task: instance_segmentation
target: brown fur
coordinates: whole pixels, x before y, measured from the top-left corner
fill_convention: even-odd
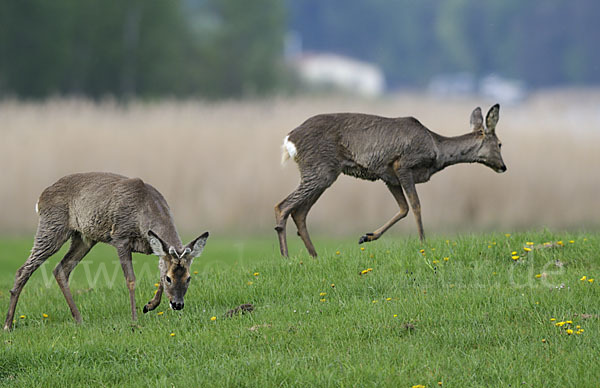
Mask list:
[[[414,184],[427,182],[434,173],[456,163],[481,163],[501,173],[506,170],[500,151],[500,143],[495,134],[495,127],[499,117],[499,105],[495,104],[488,112],[485,127],[480,107],[475,109],[471,116],[471,132],[461,136],[449,138],[441,136],[429,130],[413,117],[391,118],[363,114],[347,113],[318,115],[310,118],[289,133],[288,139],[298,150],[294,158],[300,171],[301,180],[297,189],[275,206],[276,226],[282,256],[288,256],[285,228],[288,216],[291,215],[298,229],[298,233],[312,257],[317,255],[306,228],[306,217],[311,207],[341,173],[370,181],[380,180],[384,181],[400,207],[400,211],[384,225],[372,233],[368,233],[360,238],[359,243],[374,241],[399,220],[406,216],[409,204],[415,215],[420,239],[424,239],[419,199]],[[284,159],[287,152],[284,148]]]
[[[40,218],[33,247],[29,258],[17,271],[11,295],[9,308],[4,326],[5,331],[10,329],[20,293],[33,272],[52,255],[57,252],[67,240],[71,239],[71,245],[66,255],[54,270],[54,275],[77,322],[81,322],[81,316],[73,300],[68,283],[70,273],[98,241],[116,247],[129,291],[132,317],[136,321],[135,294],[135,276],[132,263],[132,252],[158,255],[161,275],[159,290],[153,299],[144,308],[144,312],[154,309],[159,304],[163,290],[167,293],[173,308],[183,309],[183,297],[189,284],[189,268],[193,259],[201,253],[208,235],[204,234],[184,247],[177,233],[169,207],[163,197],[155,188],[138,178],[132,179],[112,173],[80,173],[63,177],[42,192],[38,204]]]

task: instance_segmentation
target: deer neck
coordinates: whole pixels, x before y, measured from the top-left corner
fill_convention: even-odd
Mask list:
[[[464,135],[453,137],[440,137],[437,144],[438,148],[438,166],[440,170],[448,166],[460,163],[473,163],[477,161],[477,153],[481,144],[478,133],[472,132]]]

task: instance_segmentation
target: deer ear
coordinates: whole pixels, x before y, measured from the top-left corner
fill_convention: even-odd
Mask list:
[[[495,105],[491,107],[486,116],[486,132],[494,132],[495,130],[496,125],[499,119],[499,111],[500,107],[499,104],[495,104]]]
[[[148,232],[148,241],[152,250],[153,254],[158,256],[161,257],[165,257],[168,250],[168,249],[164,241],[157,235],[152,231],[150,229]]]
[[[203,250],[207,239],[210,233],[206,232],[200,236],[194,240],[192,241],[186,246],[185,251],[190,250],[190,251],[189,255],[193,258],[200,256]]]
[[[481,109],[482,108],[478,107],[473,110],[473,111],[470,118],[470,124],[471,130],[475,132],[480,131],[483,129],[483,118],[482,114]]]

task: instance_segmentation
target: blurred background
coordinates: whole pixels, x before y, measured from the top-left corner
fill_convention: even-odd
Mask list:
[[[273,206],[296,187],[299,175],[293,162],[280,166],[280,144],[287,133],[313,114],[342,111],[359,112],[390,116],[415,116],[430,129],[448,137],[468,132],[470,112],[478,105],[486,111],[494,102],[502,105],[497,131],[509,171],[500,175],[479,164],[450,167],[419,187],[426,233],[451,233],[484,230],[512,231],[526,228],[595,229],[600,225],[600,153],[600,53],[598,49],[600,2],[593,0],[309,0],[158,0],[154,1],[0,0],[0,204],[0,235],[22,235],[34,232],[38,220],[33,208],[41,191],[62,176],[77,171],[111,171],[142,178],[157,187],[170,203],[180,230],[186,235],[207,229],[225,235],[260,235],[273,233]],[[380,226],[398,210],[385,185],[342,176],[314,207],[308,218],[310,232],[327,236],[359,236]],[[417,235],[411,214],[388,233]]]

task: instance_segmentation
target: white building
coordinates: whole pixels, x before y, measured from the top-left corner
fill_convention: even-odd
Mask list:
[[[385,90],[385,80],[383,72],[378,66],[374,64],[335,54],[329,53],[315,53],[309,54],[305,53],[296,57],[292,62],[302,80],[308,84],[317,87],[330,87],[369,97],[375,97],[381,95]]]

